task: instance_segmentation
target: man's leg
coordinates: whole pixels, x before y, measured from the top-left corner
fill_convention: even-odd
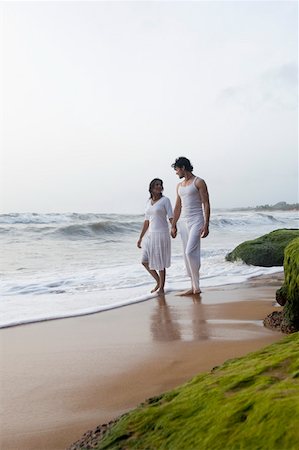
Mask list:
[[[200,255],[201,249],[201,238],[200,240],[201,224],[195,224],[191,226],[189,232],[189,236],[188,241],[186,247],[185,253],[189,268],[190,268],[192,284],[193,293],[200,293],[199,278],[199,272],[201,264],[201,259]]]
[[[188,244],[190,232],[189,228],[186,222],[182,221],[181,220],[179,229],[181,238],[182,239],[183,251],[184,260],[186,268],[187,273],[191,280],[191,289],[188,289],[188,290],[181,293],[178,295],[192,295],[193,293],[192,272],[189,259],[186,252]]]
[[[183,252],[184,260],[186,268],[187,273],[190,278],[191,278],[191,269],[190,267],[188,258],[186,256],[186,250],[188,242],[189,236],[189,230],[187,225],[185,222],[181,222],[180,225],[180,229],[179,229],[183,247]]]

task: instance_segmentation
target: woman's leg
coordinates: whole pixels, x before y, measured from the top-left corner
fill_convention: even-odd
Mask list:
[[[166,275],[166,269],[162,269],[164,270],[159,270],[159,288],[157,292],[162,294],[163,292],[164,294],[164,290]]]
[[[151,291],[151,293],[152,293],[158,290],[160,286],[160,278],[158,274],[155,270],[149,268],[149,264],[146,262],[142,262],[142,264],[145,268],[152,276],[156,281],[157,284],[156,285]]]

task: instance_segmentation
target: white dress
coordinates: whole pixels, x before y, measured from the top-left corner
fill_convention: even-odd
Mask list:
[[[149,226],[148,231],[144,245],[142,258],[142,262],[146,262],[149,264],[149,268],[155,270],[161,270],[170,267],[171,253],[171,248],[169,227],[167,218],[173,218],[173,213],[170,201],[167,197],[162,196],[159,200],[152,204],[151,199],[148,200],[145,212],[145,220],[149,220]]]

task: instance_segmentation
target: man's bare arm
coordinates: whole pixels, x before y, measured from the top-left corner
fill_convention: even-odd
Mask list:
[[[176,237],[177,233],[177,227],[176,225],[181,213],[181,199],[178,193],[178,186],[177,189],[177,197],[175,206],[174,211],[174,216],[172,222],[171,231],[171,235],[174,239]]]
[[[208,236],[209,232],[210,210],[210,206],[209,195],[208,191],[207,186],[204,180],[201,179],[196,182],[199,191],[203,206],[204,212],[204,225],[201,233],[201,237],[203,238],[207,236]]]

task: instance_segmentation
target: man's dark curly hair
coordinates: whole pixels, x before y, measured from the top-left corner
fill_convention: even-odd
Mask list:
[[[188,172],[192,172],[193,171],[193,167],[190,161],[190,160],[185,157],[178,157],[175,161],[171,166],[171,167],[175,169],[176,168],[182,168],[184,167]]]

